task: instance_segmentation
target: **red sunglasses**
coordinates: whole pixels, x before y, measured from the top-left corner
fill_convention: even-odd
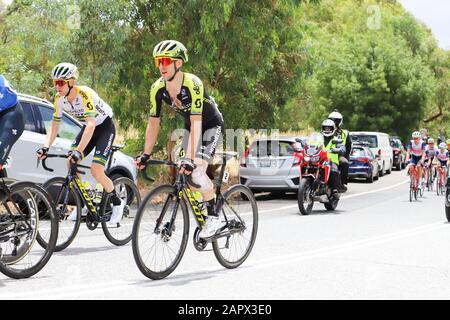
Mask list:
[[[64,80],[60,79],[58,80],[53,80],[54,86],[57,86],[62,87],[66,85],[69,81],[68,80]]]
[[[167,57],[157,57],[159,58],[155,58],[155,63],[156,67],[159,67],[161,63],[164,67],[166,67],[172,64],[172,63],[177,60]]]

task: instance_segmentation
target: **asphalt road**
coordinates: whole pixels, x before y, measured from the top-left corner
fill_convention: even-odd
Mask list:
[[[212,252],[196,252],[190,239],[183,259],[175,272],[164,280],[152,281],[142,275],[135,264],[132,253],[131,244],[121,247],[115,247],[105,238],[101,229],[89,232],[83,224],[77,238],[69,248],[62,252],[54,254],[45,268],[32,278],[18,281],[0,275],[0,299],[79,299],[324,299],[450,299],[450,224],[446,222],[444,208],[444,197],[428,191],[419,201],[409,202],[407,178],[405,172],[394,172],[373,184],[361,183],[350,183],[348,192],[342,198],[335,212],[326,211],[321,203],[316,205],[313,214],[306,216],[299,215],[295,194],[274,198],[267,194],[257,196],[260,215],[258,235],[253,251],[247,261],[239,269],[228,270],[219,265]]]

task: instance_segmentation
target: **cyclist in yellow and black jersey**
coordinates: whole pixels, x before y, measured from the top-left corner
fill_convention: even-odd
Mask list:
[[[208,96],[200,79],[193,74],[181,72],[181,68],[188,60],[187,50],[179,41],[167,40],[159,43],[155,46],[153,53],[156,66],[159,70],[161,77],[152,86],[150,92],[150,107],[149,118],[146,133],[146,140],[143,155],[136,159],[136,164],[140,169],[149,158],[157,139],[159,131],[162,105],[163,101],[184,117],[185,129],[183,147],[186,156],[179,161],[180,173],[192,174],[192,181],[201,187],[197,190],[201,193],[208,212],[206,222],[199,235],[202,238],[208,238],[214,235],[223,225],[215,211],[215,196],[213,183],[206,174],[208,164],[215,152],[224,130],[224,121],[213,98]]]
[[[95,148],[95,153],[91,167],[92,176],[100,183],[107,192],[111,194],[111,198],[113,205],[113,213],[109,222],[113,225],[119,223],[122,217],[125,201],[120,199],[117,195],[112,182],[105,172],[105,166],[109,157],[116,132],[115,125],[112,119],[113,113],[111,107],[99,97],[95,91],[88,87],[75,85],[75,82],[78,77],[78,70],[75,65],[68,63],[59,63],[52,71],[52,78],[57,92],[54,105],[55,109],[51,126],[47,134],[46,141],[43,147],[37,150],[38,158],[44,159],[49,149],[52,145],[58,133],[63,111],[65,111],[78,119],[83,125],[82,129],[77,136],[72,146],[72,150],[69,152],[68,165],[72,162],[79,162]],[[69,219],[72,220],[76,219],[77,213],[73,212]]]

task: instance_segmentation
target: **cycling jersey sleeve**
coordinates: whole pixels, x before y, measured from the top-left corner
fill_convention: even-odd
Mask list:
[[[56,95],[55,97],[54,106],[53,121],[58,123],[61,122],[62,114],[62,110],[59,106],[59,99],[60,99],[59,95]]]
[[[202,115],[203,110],[203,106],[204,88],[202,81],[197,77],[195,75],[191,75],[188,82],[187,82],[189,90],[190,90],[192,99],[192,105],[190,113],[192,115]]]
[[[81,90],[79,90],[79,93],[82,98],[83,103],[85,110],[85,115],[84,113],[85,118],[95,118],[96,116],[95,105],[93,97],[91,93],[87,91]]]
[[[163,79],[158,79],[152,86],[150,92],[150,117],[154,117],[159,118],[161,114],[162,98],[162,90],[165,86],[164,81],[161,80]]]

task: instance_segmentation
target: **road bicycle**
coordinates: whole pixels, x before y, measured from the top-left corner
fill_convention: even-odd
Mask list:
[[[193,213],[196,224],[193,240],[195,249],[204,252],[210,242],[212,245],[212,249],[219,263],[226,268],[235,268],[241,265],[248,257],[255,243],[258,226],[258,210],[256,201],[252,192],[248,187],[238,184],[232,186],[222,194],[221,190],[223,181],[227,179],[228,174],[225,173],[226,161],[238,155],[234,153],[217,153],[216,156],[222,156],[222,165],[218,179],[213,181],[215,187],[216,201],[216,211],[222,220],[223,226],[213,237],[206,239],[199,238],[199,234],[205,222],[206,216],[206,211],[203,206],[197,199],[190,186],[199,187],[192,182],[191,177],[178,172],[174,184],[170,185],[161,185],[152,190],[143,200],[134,222],[132,237],[133,254],[137,265],[141,272],[147,277],[154,280],[163,279],[174,271],[183,257],[187,244],[190,226],[188,207],[186,203],[188,203]],[[165,165],[176,168],[178,164],[163,160],[149,160],[146,165]],[[144,177],[148,177],[143,169]]]
[[[411,203],[413,199],[417,200],[419,194],[421,197],[423,194],[424,189],[423,188],[423,184],[420,183],[419,171],[416,165],[410,164],[409,175],[410,175],[409,194],[409,199]]]
[[[87,191],[78,174],[85,174],[85,172],[77,170],[80,168],[90,169],[90,167],[82,165],[76,163],[72,163],[65,178],[61,177],[56,177],[49,180],[44,184],[44,188],[49,191],[55,204],[59,221],[59,234],[56,246],[55,251],[61,251],[68,247],[74,240],[81,224],[82,220],[84,220],[88,229],[92,231],[96,229],[100,223],[107,239],[115,245],[119,246],[127,244],[131,239],[131,235],[134,219],[141,200],[139,191],[135,183],[130,179],[123,176],[113,180],[114,187],[119,198],[126,201],[122,218],[120,222],[114,225],[108,224],[112,214],[112,203],[110,200],[110,195],[104,190],[94,190]],[[50,158],[67,158],[67,155],[59,154],[47,154],[42,163],[45,170],[52,172],[53,170],[46,165],[46,160]],[[109,159],[110,161],[114,152],[120,150],[120,147],[113,147]],[[84,219],[81,215],[83,206],[87,208],[87,213]],[[76,218],[72,221],[69,217],[75,211]],[[109,160],[107,169],[108,170],[111,164]]]
[[[51,200],[46,190],[32,182],[15,182],[6,178],[0,178],[0,193],[2,196],[0,207],[0,272],[11,278],[20,279],[31,277],[41,270],[48,262],[54,251],[56,244],[58,233],[58,220],[56,214],[56,209]]]
[[[436,186],[436,191],[438,196],[441,195],[442,195],[445,193],[445,189],[446,177],[447,167],[443,166],[440,166],[436,168],[437,173]]]
[[[426,166],[426,168],[424,168],[425,176],[424,180],[426,181],[426,186],[428,191],[433,191],[434,182],[435,178],[435,169],[433,163],[429,164],[431,165]]]

